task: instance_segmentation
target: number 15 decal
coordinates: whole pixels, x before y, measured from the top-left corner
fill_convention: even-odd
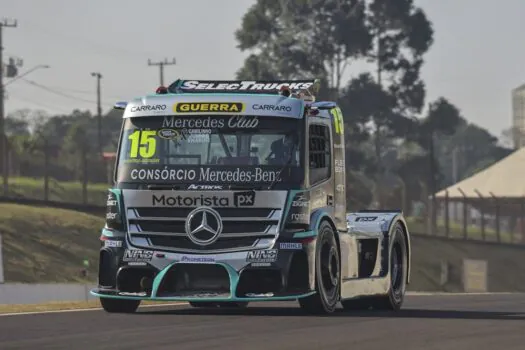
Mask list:
[[[131,141],[130,150],[130,158],[136,158],[140,154],[140,158],[150,158],[154,156],[156,152],[156,140],[155,138],[156,132],[152,130],[146,130],[142,131],[136,130],[127,138]]]

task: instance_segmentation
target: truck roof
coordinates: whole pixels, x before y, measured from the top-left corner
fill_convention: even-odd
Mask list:
[[[268,81],[242,81],[238,80],[228,81],[177,80],[167,88],[161,87],[157,89],[157,93],[133,99],[128,102],[119,102],[115,105],[115,109],[124,109],[123,118],[151,116],[171,116],[179,114],[190,115],[215,115],[226,114],[271,116],[302,119],[305,104],[311,105],[315,100],[314,92],[318,87],[318,80]],[[321,108],[331,108],[336,103],[330,102],[322,102],[312,104],[317,105]]]

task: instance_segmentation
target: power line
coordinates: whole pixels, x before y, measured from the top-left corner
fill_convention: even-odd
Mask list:
[[[34,86],[59,96],[83,102],[92,104],[96,104],[97,102],[93,100],[90,100],[71,95],[61,92],[49,87],[35,82],[27,79],[22,78],[23,81]],[[112,107],[112,105],[108,104],[103,104],[108,107]]]
[[[166,59],[164,61],[154,62],[152,62],[149,58],[148,61],[148,66],[159,66],[160,80],[160,86],[164,86],[164,66],[167,65],[175,65],[176,63],[176,61],[174,57],[171,62]]]
[[[97,92],[94,90],[91,91],[89,90],[74,89],[70,88],[55,86],[53,86],[45,85],[49,88],[58,91],[63,92],[67,92],[76,94],[80,94],[89,95],[91,96]],[[104,93],[103,95],[104,97],[108,97],[114,99],[122,99],[122,96],[109,95]]]

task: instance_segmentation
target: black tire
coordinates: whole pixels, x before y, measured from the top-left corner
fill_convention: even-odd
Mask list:
[[[100,298],[100,303],[102,307],[106,312],[111,313],[134,313],[138,308],[141,302],[140,300],[128,300],[120,299],[104,298]]]
[[[408,268],[408,257],[406,245],[406,241],[403,228],[401,224],[397,222],[393,239],[391,243],[389,258],[390,258],[389,266],[390,270],[391,285],[387,296],[381,297],[374,301],[372,308],[379,310],[386,310],[397,311],[401,309],[405,297]]]
[[[345,310],[366,310],[371,308],[377,310],[394,311],[398,311],[401,307],[403,303],[406,290],[406,285],[408,269],[408,258],[406,246],[406,241],[403,229],[400,223],[397,223],[394,231],[394,235],[389,248],[389,264],[391,284],[388,295],[379,297],[367,297],[359,299],[347,300],[341,302]]]
[[[336,240],[334,231],[328,222],[323,221],[320,226],[316,244],[315,263],[315,274],[316,294],[308,297],[299,299],[299,303],[302,309],[312,314],[325,314],[334,312],[339,301],[340,297],[340,255]]]

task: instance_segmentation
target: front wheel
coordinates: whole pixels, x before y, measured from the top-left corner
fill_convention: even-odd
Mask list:
[[[323,221],[320,226],[316,244],[315,263],[315,272],[316,294],[308,297],[299,299],[299,303],[302,309],[313,314],[324,314],[334,312],[340,297],[340,259],[339,250],[336,242],[334,230],[328,222]]]
[[[141,302],[140,300],[128,300],[118,299],[104,298],[100,298],[100,302],[102,307],[106,312],[111,313],[134,313],[138,308]]]

